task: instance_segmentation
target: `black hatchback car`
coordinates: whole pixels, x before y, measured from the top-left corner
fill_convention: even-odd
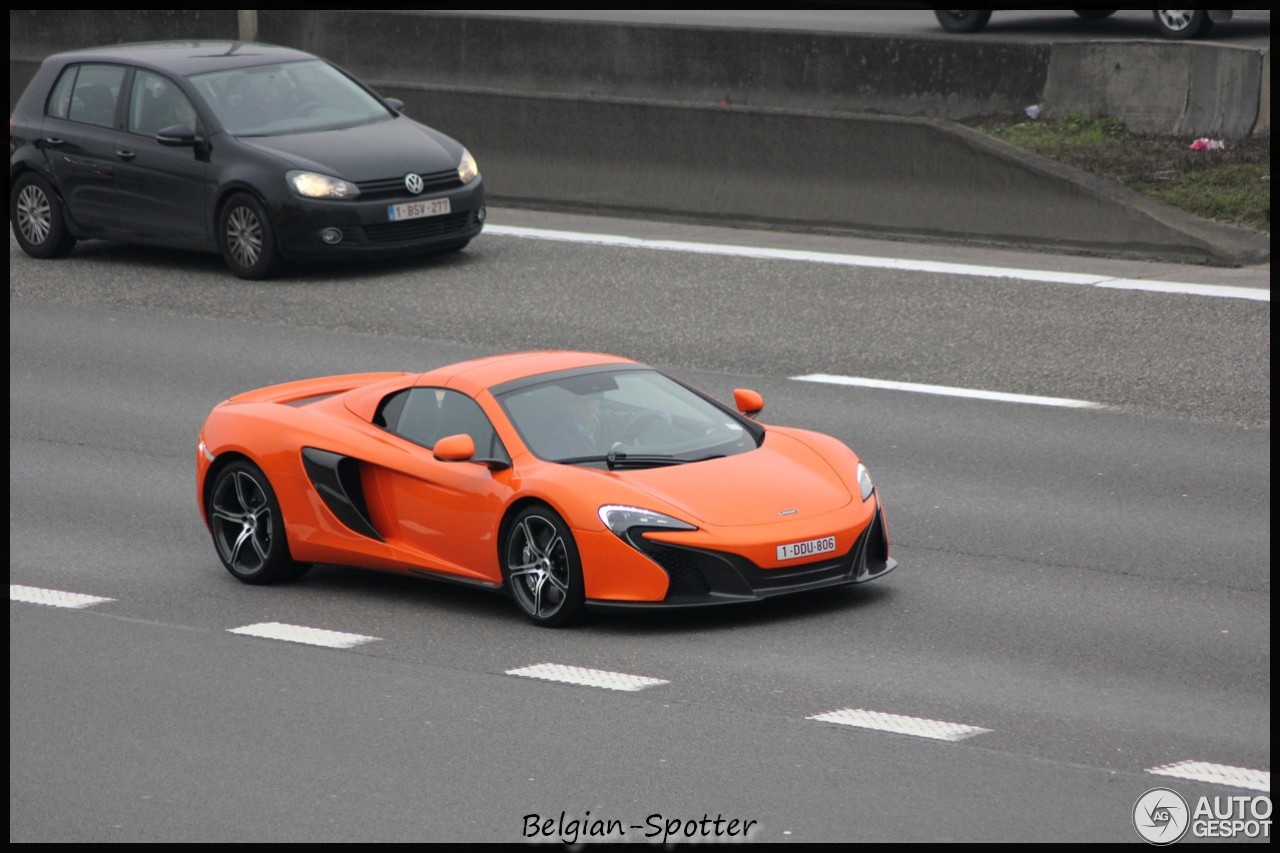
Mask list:
[[[249,279],[268,278],[286,261],[460,250],[482,230],[485,214],[482,182],[474,158],[460,143],[403,115],[400,101],[383,99],[346,72],[309,53],[265,44],[213,41],[122,45],[60,53],[45,60],[18,103],[10,119],[10,219],[17,241],[28,255],[47,259],[67,254],[79,239],[95,238],[220,252],[235,275]]]

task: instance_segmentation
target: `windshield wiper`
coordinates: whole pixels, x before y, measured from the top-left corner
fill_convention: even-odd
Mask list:
[[[665,454],[630,454],[620,451],[611,451],[607,454],[583,456],[554,460],[562,464],[572,464],[605,462],[610,470],[617,468],[639,468],[678,465],[686,463],[688,460]]]

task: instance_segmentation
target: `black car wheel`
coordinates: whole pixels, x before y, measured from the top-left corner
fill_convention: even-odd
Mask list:
[[[308,570],[310,565],[294,562],[289,553],[282,516],[278,502],[266,476],[257,466],[245,460],[235,460],[218,473],[208,501],[209,524],[216,549],[223,564],[232,575],[244,583],[259,585],[297,578]]]
[[[219,218],[218,235],[220,248],[227,265],[235,275],[243,279],[258,280],[268,278],[280,270],[281,262],[269,216],[259,201],[249,193],[237,193],[226,202]]]
[[[583,580],[579,555],[571,531],[558,514],[546,507],[536,506],[523,509],[514,517],[508,527],[502,548],[502,564],[508,590],[524,614],[535,623],[547,627],[558,627],[570,624],[579,618],[584,608]]]
[[[33,257],[45,259],[64,256],[74,248],[77,239],[66,230],[61,201],[48,182],[35,172],[27,172],[20,177],[11,191],[10,210],[11,225],[16,238],[23,251]]]
[[[935,15],[941,26],[949,32],[960,33],[967,33],[979,31],[987,24],[992,14],[991,10],[935,10]]]
[[[1154,10],[1154,20],[1161,35],[1166,38],[1175,39],[1195,38],[1205,34],[1212,28],[1213,24],[1205,10]]]

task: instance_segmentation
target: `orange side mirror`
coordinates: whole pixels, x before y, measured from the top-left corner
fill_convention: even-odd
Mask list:
[[[747,389],[735,389],[733,393],[736,407],[742,413],[750,417],[754,417],[764,408],[765,402],[761,394],[753,390]]]
[[[472,437],[466,434],[455,434],[437,440],[433,449],[433,455],[437,460],[449,462],[461,462],[471,460],[475,454],[475,446]]]

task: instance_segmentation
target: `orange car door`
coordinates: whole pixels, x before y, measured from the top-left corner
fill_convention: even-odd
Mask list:
[[[402,440],[416,446],[393,467],[377,466],[373,474],[386,521],[388,541],[408,566],[493,583],[501,583],[497,539],[499,518],[510,494],[510,471],[506,453],[484,413],[474,401],[460,392],[430,388],[412,388],[396,423],[387,428]],[[429,448],[442,437],[458,434],[470,434],[476,446],[476,461],[446,462],[434,458]]]

